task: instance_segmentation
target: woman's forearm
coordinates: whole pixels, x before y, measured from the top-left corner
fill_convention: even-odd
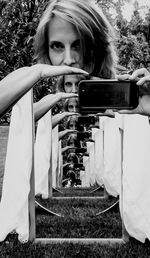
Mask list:
[[[61,75],[63,74],[76,73],[87,74],[86,72],[80,69],[67,66],[53,66],[45,64],[36,64],[32,66],[20,68],[6,76],[5,78],[0,81],[0,117],[1,117],[10,109],[11,109],[14,104],[26,93],[34,86],[36,82],[42,78],[44,78]]]
[[[24,67],[17,70],[11,73],[2,80],[0,82],[0,116],[3,116],[19,99],[32,88],[35,83],[40,79],[40,67],[37,66],[39,65],[33,65],[35,66],[28,67]]]
[[[58,125],[61,120],[65,118],[66,115],[64,111],[63,113],[57,114],[52,117],[52,128],[53,128],[57,125]]]
[[[60,95],[58,94],[50,94],[44,97],[39,101],[35,103],[34,102],[33,108],[34,112],[35,122],[36,122],[50,110],[60,99]]]

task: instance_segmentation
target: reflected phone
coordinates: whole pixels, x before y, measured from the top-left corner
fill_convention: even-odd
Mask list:
[[[83,131],[85,132],[77,132],[77,140],[80,140],[78,141],[83,140],[85,140],[83,139],[88,138],[92,136],[92,133],[88,131]]]
[[[81,170],[81,167],[83,171],[84,169],[83,163],[74,163],[73,166],[74,164],[74,168],[80,168]]]
[[[88,125],[95,124],[95,116],[87,115],[85,116],[79,116],[78,118],[78,122],[79,124]]]
[[[75,151],[76,154],[81,153],[86,153],[87,152],[87,148],[76,148]]]
[[[111,80],[84,80],[80,81],[78,89],[79,99],[79,112],[84,115],[87,114],[95,114],[99,112],[103,112],[106,109],[111,109],[115,110],[115,109],[119,110],[124,109],[133,109],[137,107],[139,100],[139,87],[137,86],[135,81],[128,81],[130,80],[122,81],[115,80],[109,79]]]

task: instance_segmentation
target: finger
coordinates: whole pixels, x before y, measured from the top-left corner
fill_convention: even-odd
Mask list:
[[[62,93],[62,99],[75,98],[79,97],[78,96],[78,94],[74,93]]]
[[[99,113],[96,115],[101,116],[107,116],[113,118],[115,117],[115,114],[112,109],[106,109],[106,111],[104,112]]]
[[[103,80],[101,78],[93,76],[92,77],[91,75],[90,80]]]
[[[66,112],[65,115],[68,116],[75,116],[79,115],[79,113],[73,112]]]
[[[121,110],[117,112],[120,114],[137,114],[137,109],[132,109],[134,110]]]
[[[147,69],[146,68],[142,68],[140,69],[136,69],[138,70],[134,71],[130,78],[131,80],[135,80],[136,79],[140,76],[147,76],[149,73]]]
[[[69,146],[68,149],[76,149],[78,147],[73,146]]]
[[[122,80],[126,80],[130,79],[131,75],[127,74],[122,74],[124,75],[117,75],[117,79],[121,81]]]
[[[115,116],[115,114],[103,113],[98,113],[95,115],[100,116],[106,116],[112,118],[116,117]]]
[[[76,133],[77,131],[78,130],[74,130],[68,129],[68,132],[71,133]]]
[[[78,116],[79,114],[80,113],[72,112],[68,112],[70,116],[70,114],[73,116]]]
[[[143,85],[145,82],[150,82],[150,74],[146,76],[145,76],[138,81],[137,84],[139,86]]]
[[[46,65],[42,67],[42,77],[55,76],[69,74],[82,74],[87,75],[89,74],[85,71],[81,69],[75,67],[65,66],[54,66]]]
[[[77,98],[78,96],[78,94],[72,93],[70,93],[68,97],[69,98]]]

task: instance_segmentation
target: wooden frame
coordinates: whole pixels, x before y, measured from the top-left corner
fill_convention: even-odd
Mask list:
[[[75,243],[86,244],[97,244],[106,245],[123,244],[125,243],[129,240],[129,236],[125,229],[123,222],[122,225],[122,238],[36,238],[35,225],[35,212],[34,189],[34,166],[33,166],[32,170],[30,183],[31,189],[29,197],[29,219],[30,217],[29,223],[30,221],[29,233],[30,237],[29,240],[35,243],[47,244],[58,243],[70,243],[77,244]],[[121,160],[123,160],[123,132],[124,131],[120,130],[121,138]],[[123,192],[123,184],[121,188],[122,194]],[[34,147],[33,149],[33,158],[34,156]],[[122,168],[122,175],[123,173],[123,166]],[[51,176],[51,173],[49,178],[50,181]],[[53,199],[56,199],[56,197],[53,197]],[[123,207],[121,207],[121,208],[123,212]],[[33,159],[33,163],[34,165],[34,161]],[[51,186],[50,182],[49,183]],[[63,197],[58,197],[61,198]]]

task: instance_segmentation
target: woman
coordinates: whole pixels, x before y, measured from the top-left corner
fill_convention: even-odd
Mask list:
[[[136,70],[132,73],[132,75],[127,74],[120,76],[118,76],[118,79],[123,80],[130,79],[128,80],[133,80],[137,81],[137,86],[139,87],[142,94],[139,97],[139,102],[138,107],[132,110],[123,110],[118,113],[125,114],[139,114],[147,116],[150,116],[150,72],[145,68],[141,68]]]
[[[78,93],[78,85],[80,81],[86,79],[86,77],[81,75],[63,75],[65,76],[60,76],[57,82],[56,89],[56,91],[59,91],[69,93]]]
[[[64,104],[64,111],[73,112],[78,113],[79,111],[79,107],[78,98],[69,98],[71,99],[67,99]]]
[[[115,72],[116,55],[114,49],[114,31],[99,7],[91,1],[77,0],[72,0],[68,1],[62,0],[59,1],[55,0],[51,0],[44,13],[38,26],[35,41],[35,57],[38,62],[55,65],[65,65],[83,68],[91,74],[91,75],[106,78],[114,78]]]
[[[66,125],[66,129],[77,130],[78,130],[78,116],[76,115],[72,116],[70,116],[67,120]]]
[[[86,70],[90,75],[103,78],[114,78],[115,76],[116,56],[114,48],[114,33],[112,28],[98,6],[91,1],[77,0],[72,0],[68,1],[64,0],[51,0],[45,11],[38,27],[35,41],[36,59],[41,63],[57,65],[66,65],[74,67],[79,67]],[[140,168],[136,167],[139,176],[144,173],[147,179],[148,168],[147,158],[145,163],[139,157],[143,157],[143,151],[139,146],[133,148],[134,145],[130,143],[135,139],[135,132],[131,125],[131,119],[127,116],[125,121],[123,117],[123,123],[125,126],[124,132],[129,132],[129,135],[126,134],[125,146],[127,155],[129,151],[129,144],[132,148],[132,155],[128,158],[136,165],[137,158],[136,154],[136,150],[139,150],[138,163],[141,160],[142,170]],[[144,231],[142,227],[140,228],[141,223],[137,223],[141,218],[135,218],[135,208],[132,213],[126,209],[126,218],[128,217],[130,225],[134,225],[132,232],[128,229],[131,235],[142,242],[146,235],[150,239],[150,234],[144,232],[141,239],[137,232]],[[147,121],[136,116],[134,116],[134,124],[138,122],[138,126],[143,126],[144,135],[148,137],[148,126]],[[128,167],[129,165],[128,173],[126,173],[127,177],[133,173],[130,163],[127,160],[128,154],[124,163]],[[147,149],[143,146],[148,153],[148,141],[143,140],[147,147]],[[139,130],[139,139],[143,138],[143,133]],[[150,225],[145,221],[145,228],[149,228]],[[124,195],[124,201],[127,196],[127,191]],[[141,208],[144,212],[149,210]],[[136,185],[134,189],[137,195]],[[133,179],[138,177],[133,175]],[[127,220],[123,222],[127,225]],[[134,218],[132,222],[131,216]],[[139,186],[141,182],[139,179]],[[138,189],[144,189],[139,187],[138,187]],[[145,203],[143,199],[143,206]],[[132,190],[133,183],[131,187]],[[127,203],[127,208],[129,207]]]
[[[84,72],[79,69],[73,68],[66,66],[58,67],[60,66],[52,66],[44,64],[37,64],[30,67],[24,67],[17,70],[13,72],[8,75],[3,79],[0,82],[0,117],[2,117],[18,100],[32,88],[40,79],[48,77],[57,76],[62,74],[75,73],[79,73],[77,74]],[[49,94],[49,97],[43,98],[40,102],[36,103],[34,107],[35,111],[35,116],[37,116],[36,120],[40,119],[42,108],[44,113],[45,112],[50,109],[50,103],[52,107],[57,101],[58,101],[65,98],[72,97],[74,96],[62,94],[58,94],[54,96]],[[49,107],[48,105],[47,103],[49,103]],[[46,104],[44,103],[47,102]]]

